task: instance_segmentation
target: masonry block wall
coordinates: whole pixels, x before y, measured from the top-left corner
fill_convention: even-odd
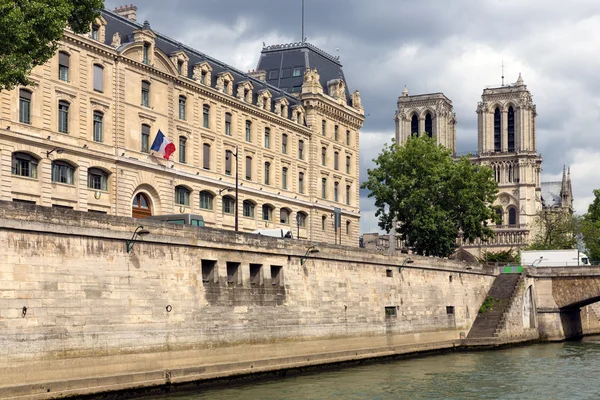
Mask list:
[[[467,333],[494,278],[477,267],[467,270],[464,263],[413,256],[414,263],[402,268],[403,257],[395,258],[351,248],[299,241],[260,237],[253,235],[143,221],[150,234],[134,244],[133,250],[127,254],[125,244],[141,221],[125,217],[95,216],[87,213],[0,202],[0,341],[0,386],[87,378],[215,365],[233,365],[212,376],[243,372],[232,363],[265,361],[286,357],[302,357],[337,352],[357,351],[419,343],[436,343],[459,338],[461,331]],[[313,244],[320,252],[310,253],[304,264],[300,261]],[[281,365],[300,365],[298,360],[289,360]],[[200,373],[179,378],[208,377]],[[329,362],[350,356],[345,356],[325,358]]]

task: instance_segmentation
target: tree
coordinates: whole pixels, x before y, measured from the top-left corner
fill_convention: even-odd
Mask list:
[[[576,248],[578,227],[577,218],[573,216],[570,212],[550,209],[551,210],[543,210],[538,213],[536,217],[535,223],[537,227],[537,232],[533,240],[527,248],[529,250],[551,250],[572,249]]]
[[[380,229],[391,232],[394,219],[398,222],[396,230],[411,249],[418,254],[445,257],[453,253],[457,247],[456,242],[460,234],[465,241],[473,241],[478,238],[485,240],[493,237],[493,230],[488,226],[488,222],[497,220],[497,216],[492,205],[497,193],[497,184],[493,179],[493,171],[485,166],[473,165],[467,156],[456,161],[452,158],[450,150],[436,144],[435,140],[424,136],[409,139],[403,147],[394,143],[390,146],[386,145],[375,160],[376,168],[368,170],[368,178],[361,187],[370,191],[369,197],[374,197]]]
[[[600,190],[595,190],[593,191],[595,198],[588,208],[588,212],[581,217],[580,221],[580,228],[581,238],[585,246],[588,257],[596,264],[600,259]]]
[[[62,37],[64,29],[68,24],[75,33],[85,33],[89,31],[90,25],[99,14],[99,9],[103,8],[103,0],[5,0],[0,2],[0,34],[0,90],[11,89],[18,85],[31,85],[32,83],[27,77],[33,67],[46,63],[57,51],[57,43]]]

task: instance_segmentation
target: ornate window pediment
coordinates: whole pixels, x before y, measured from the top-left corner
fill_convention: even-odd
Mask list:
[[[133,31],[134,43],[142,43],[142,51],[140,52],[138,61],[153,66],[154,62],[155,40],[157,36],[151,29],[149,23],[146,22],[142,28]]]
[[[215,88],[219,91],[231,95],[233,94],[233,83],[234,79],[232,74],[228,71],[224,71],[217,75],[217,80]]]
[[[211,74],[213,69],[209,63],[205,61],[194,64],[193,75],[192,79],[203,84],[207,86],[211,86]]]
[[[298,104],[291,107],[292,113],[291,117],[292,121],[303,125],[304,123],[305,110],[303,106],[299,104]]]
[[[274,113],[285,118],[288,118],[288,111],[289,101],[284,97],[280,97],[276,99],[275,98],[275,102]]]
[[[346,98],[346,85],[343,79],[334,79],[327,82],[329,94],[333,99],[344,101],[342,102],[347,103]]]
[[[250,81],[249,80],[245,80],[245,81],[239,83],[237,87],[237,98],[243,101],[248,103],[252,103],[253,93],[254,87]]]
[[[267,89],[262,89],[258,91],[258,96],[256,104],[256,106],[262,109],[269,111],[271,110],[271,102],[272,96],[271,92]]]
[[[170,59],[175,67],[179,75],[188,76],[188,70],[189,56],[182,49],[177,51],[170,54]]]
[[[105,38],[107,21],[104,17],[100,15],[95,21],[90,24],[90,32],[84,35],[88,35],[91,39],[96,40],[104,44]]]

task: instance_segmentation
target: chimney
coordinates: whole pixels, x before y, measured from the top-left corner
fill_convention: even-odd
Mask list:
[[[126,6],[120,6],[115,8],[114,12],[121,16],[133,21],[136,21],[136,15],[137,7],[132,4],[128,5],[130,6],[124,5]]]

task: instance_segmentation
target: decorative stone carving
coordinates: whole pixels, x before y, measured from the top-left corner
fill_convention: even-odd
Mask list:
[[[509,196],[507,194],[503,194],[501,195],[500,195],[499,199],[502,204],[505,205],[509,204],[510,200]]]
[[[216,82],[216,84],[215,88],[219,91],[223,92],[224,88],[224,80],[223,76],[218,76]]]
[[[363,108],[361,102],[361,98],[359,90],[355,90],[351,95],[352,103],[352,105],[354,108],[361,109]]]
[[[198,81],[200,81],[202,76],[202,67],[198,65],[195,65],[193,68],[193,77],[192,75],[193,80]]]
[[[115,32],[112,37],[112,39],[111,46],[117,48],[121,46],[121,38],[119,32]]]
[[[256,105],[260,108],[264,108],[264,96],[258,96]]]
[[[514,196],[518,198],[519,194],[519,190],[518,189],[514,189],[512,193]]]
[[[320,78],[316,68],[312,69],[307,69],[304,74],[304,83],[310,83],[319,82]]]
[[[244,101],[244,97],[245,87],[242,85],[238,85],[237,90],[237,92],[236,97],[241,100]]]

